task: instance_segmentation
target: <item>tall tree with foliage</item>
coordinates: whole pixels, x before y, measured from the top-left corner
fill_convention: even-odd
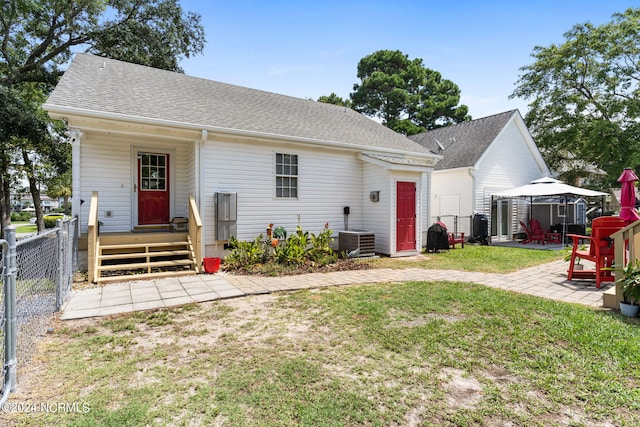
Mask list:
[[[531,100],[525,119],[550,167],[557,170],[569,168],[564,179],[587,175],[582,166],[592,164],[607,172],[609,183],[614,182],[626,166],[634,167],[637,172],[640,165],[640,93],[638,83],[640,79],[640,9],[631,8],[623,13],[614,14],[611,21],[598,27],[590,23],[577,24],[564,35],[565,41],[561,44],[535,48],[532,55],[535,60],[533,64],[523,67],[516,89],[511,96]]]
[[[44,113],[40,108],[41,104],[12,88],[0,85],[0,172],[0,206],[1,224],[0,231],[4,236],[4,229],[10,222],[11,205],[10,200],[11,188],[18,184],[18,177],[22,175],[15,172],[22,168],[33,170],[30,163],[34,160],[31,156],[33,146],[48,147],[52,149],[58,144],[49,128],[49,121],[44,117]],[[38,191],[33,192],[37,187],[33,174],[27,173],[38,218],[42,217]]]
[[[357,77],[362,81],[354,86],[354,91],[350,95],[354,109],[368,116],[381,120],[382,124],[402,134],[410,135],[471,119],[466,105],[460,105],[460,91],[458,86],[450,80],[443,79],[439,72],[424,67],[422,59],[418,58],[411,60],[400,51],[380,50],[361,59],[358,64]]]
[[[177,0],[93,0],[71,1],[49,0],[32,1],[24,0],[6,0],[0,4],[0,86],[31,98],[39,96],[43,98],[54,86],[74,52],[83,51],[112,58],[174,71],[182,71],[179,66],[180,59],[202,52],[205,41],[200,15],[190,12],[184,13]],[[29,139],[9,137],[0,140],[4,147],[14,147],[13,158],[29,179],[35,202],[39,197],[39,186],[30,181],[50,177],[51,173],[41,173],[43,165],[58,166],[68,150],[64,142],[53,143],[43,136]],[[46,119],[42,111],[25,108],[17,110],[23,121],[35,122]],[[8,182],[13,170],[10,163],[0,163],[0,174],[4,182]],[[0,207],[4,224],[9,212],[3,203]],[[57,125],[49,123],[43,132],[52,132]],[[24,99],[25,104],[31,105],[32,99]],[[8,194],[1,193],[1,198],[9,198]],[[65,169],[57,169],[57,173],[63,174]],[[42,222],[38,212],[39,228]],[[10,145],[18,141],[23,145]]]
[[[68,62],[73,52],[81,50],[86,52],[167,70],[180,71],[179,59],[203,52],[205,40],[200,15],[192,12],[185,13],[177,0],[93,0],[71,1],[49,0],[32,1],[24,0],[6,0],[0,6],[0,83],[9,86],[24,82],[43,82],[54,86],[60,74],[60,68]]]
[[[351,108],[352,102],[348,99],[343,99],[333,92],[328,96],[320,96],[317,101],[319,102],[331,104],[335,105],[348,107]]]

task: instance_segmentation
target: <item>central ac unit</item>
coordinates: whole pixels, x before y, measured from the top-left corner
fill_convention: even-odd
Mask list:
[[[360,257],[369,256],[375,256],[375,237],[374,233],[366,231],[339,231],[339,250],[349,253],[353,253]]]

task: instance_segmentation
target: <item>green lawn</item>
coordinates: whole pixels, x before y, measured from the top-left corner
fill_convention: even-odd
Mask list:
[[[16,232],[19,233],[33,233],[37,232],[37,226],[31,224],[27,221],[12,221],[12,225],[16,227]]]
[[[438,253],[430,253],[418,260],[406,260],[402,258],[382,258],[372,261],[373,266],[377,268],[398,268],[417,267],[429,269],[444,269],[498,273],[505,273],[561,259],[566,255],[566,251],[540,250],[494,246],[466,245],[464,249],[460,248]]]
[[[628,320],[615,313],[467,284],[415,282],[343,287],[248,297],[99,319],[61,322],[43,345],[36,364],[28,367],[31,388],[12,396],[9,402],[54,400],[79,403],[87,412],[12,414],[19,425],[135,426],[146,425],[308,426],[554,426],[637,426],[640,422],[640,333],[638,319]]]

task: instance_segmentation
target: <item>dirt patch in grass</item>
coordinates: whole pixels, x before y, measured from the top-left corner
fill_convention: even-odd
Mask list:
[[[52,333],[46,335],[28,366],[20,366],[18,391],[9,398],[9,403],[44,402],[91,402],[91,414],[34,414],[0,413],[0,421],[37,425],[121,425],[130,418],[129,425],[189,425],[190,420],[202,425],[300,425],[303,418],[311,425],[323,422],[334,425],[408,426],[431,425],[534,425],[606,425],[612,421],[608,414],[591,415],[589,408],[580,408],[572,396],[546,377],[546,367],[538,375],[529,367],[519,368],[519,359],[506,354],[514,348],[523,349],[519,356],[535,366],[541,352],[560,353],[565,347],[556,347],[548,336],[529,348],[528,343],[554,331],[554,316],[524,324],[533,316],[502,319],[506,299],[478,301],[472,311],[440,309],[444,303],[461,292],[476,293],[481,289],[446,285],[436,292],[436,284],[413,283],[359,286],[251,296],[117,316],[63,321],[54,318]],[[519,334],[548,321],[551,326],[534,334],[498,336],[516,325]],[[549,313],[557,304],[530,303],[525,312]],[[565,354],[567,370],[575,369]]]

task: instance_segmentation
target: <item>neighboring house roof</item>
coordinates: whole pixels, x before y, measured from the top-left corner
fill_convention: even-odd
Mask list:
[[[395,153],[403,153],[434,159],[438,158],[426,148],[366,117],[348,108],[213,81],[172,72],[86,54],[77,54],[46,103],[44,108],[58,117],[77,115],[161,124],[172,126],[266,137],[329,145],[335,145]]]
[[[457,124],[435,129],[411,136],[409,138],[430,149],[432,152],[443,156],[436,166],[435,170],[440,170],[474,166],[515,114],[519,114],[518,110],[511,110],[502,113],[474,120],[462,122]]]

